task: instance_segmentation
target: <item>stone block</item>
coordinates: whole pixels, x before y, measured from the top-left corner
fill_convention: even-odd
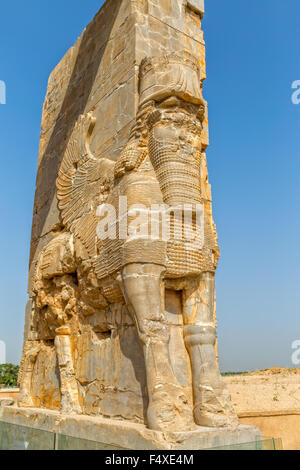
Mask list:
[[[0,408],[0,423],[7,423],[19,426],[24,426],[29,429],[34,430],[46,431],[89,441],[101,443],[104,449],[118,450],[207,450],[231,446],[243,446],[257,450],[262,440],[261,432],[256,427],[242,425],[235,429],[224,429],[198,428],[191,432],[174,432],[164,433],[149,430],[143,425],[122,421],[99,418],[94,418],[86,416],[67,415],[52,411],[37,409],[28,409],[12,407]]]
[[[204,5],[204,0],[188,0],[187,3],[188,6],[196,12],[203,16],[205,10]]]

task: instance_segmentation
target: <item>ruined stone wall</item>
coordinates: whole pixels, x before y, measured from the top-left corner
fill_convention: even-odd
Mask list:
[[[141,346],[137,337],[136,328],[124,302],[120,300],[110,307],[97,291],[97,284],[90,274],[80,273],[80,279],[70,266],[68,275],[51,276],[37,288],[34,284],[39,256],[44,247],[57,237],[64,237],[64,229],[58,207],[56,181],[60,164],[71,134],[80,115],[92,112],[97,120],[91,143],[92,153],[98,158],[117,160],[128,139],[138,109],[139,89],[139,65],[146,56],[161,56],[170,52],[187,51],[197,58],[201,73],[201,85],[205,77],[205,47],[201,25],[203,10],[203,0],[107,0],[92,22],[50,75],[43,113],[32,231],[29,279],[29,300],[26,315],[24,353],[21,366],[20,381],[26,385],[30,396],[22,397],[21,404],[28,406],[75,411],[63,408],[62,393],[79,395],[80,412],[90,415],[100,415],[144,423],[147,403],[145,365]],[[192,410],[192,394],[190,365],[182,334],[181,301],[174,291],[166,291],[166,316],[171,328],[170,351],[176,378],[185,390]],[[69,314],[75,316],[67,333],[71,337],[70,362],[74,363],[74,370],[55,353],[55,331],[61,327],[61,344],[56,344],[56,350],[65,350],[63,325]],[[202,187],[209,205],[211,197],[204,160]],[[67,391],[63,389],[59,367],[74,378]],[[202,138],[204,151],[208,143],[207,110]],[[60,255],[66,264],[72,264],[72,254],[68,253],[66,240],[65,253]],[[84,288],[81,282],[85,278]]]
[[[37,258],[43,246],[51,240],[52,233],[60,229],[60,216],[57,204],[56,189],[56,181],[59,165],[70,135],[79,116],[92,111],[97,119],[91,147],[96,157],[106,157],[116,161],[127,141],[131,127],[136,115],[138,103],[138,80],[139,66],[143,58],[181,50],[192,52],[199,60],[202,81],[206,78],[205,55],[205,45],[201,28],[201,17],[204,9],[202,0],[187,1],[159,0],[107,0],[92,22],[86,29],[50,75],[47,92],[43,109],[32,231],[30,257],[29,294],[31,293],[31,280]],[[206,116],[202,138],[204,143],[208,146],[208,129]]]
[[[60,216],[57,203],[56,184],[60,162],[75,124],[80,115],[93,111],[97,119],[96,127],[91,147],[97,157],[107,156],[115,161],[127,140],[137,107],[137,79],[138,69],[136,65],[135,46],[136,35],[135,28],[136,19],[132,1],[108,0],[74,45],[67,53],[51,74],[49,79],[48,88],[43,110],[33,220],[30,259],[29,293],[31,293],[31,281],[37,258],[43,246],[51,240],[54,232],[60,229]]]

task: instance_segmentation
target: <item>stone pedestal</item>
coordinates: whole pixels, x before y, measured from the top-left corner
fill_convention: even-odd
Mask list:
[[[57,412],[48,410],[11,407],[2,407],[0,411],[0,423],[2,422],[61,435],[96,442],[103,445],[103,450],[194,450],[209,449],[253,443],[253,448],[256,449],[256,443],[262,439],[260,430],[255,427],[242,425],[235,429],[222,429],[199,427],[195,426],[195,430],[190,432],[163,433],[149,430],[145,426],[124,421],[120,421],[94,417],[75,415],[67,415]]]

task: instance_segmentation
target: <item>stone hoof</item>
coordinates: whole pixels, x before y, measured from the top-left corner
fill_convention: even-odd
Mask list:
[[[231,428],[235,428],[239,426],[238,417],[231,411],[227,413],[224,411],[211,411],[206,408],[201,404],[199,404],[194,406],[194,415],[195,423],[199,426],[217,428],[227,427]]]
[[[9,398],[3,398],[1,399],[0,400],[0,407],[14,406],[15,402],[13,399]]]
[[[182,390],[178,387],[174,387],[173,390],[155,392],[152,400],[150,401],[147,413],[147,422],[149,429],[165,432],[177,432],[191,430],[194,424],[189,405],[187,399]]]
[[[28,393],[20,392],[19,396],[17,400],[17,405],[20,407],[29,408],[33,408],[34,406],[32,398]]]

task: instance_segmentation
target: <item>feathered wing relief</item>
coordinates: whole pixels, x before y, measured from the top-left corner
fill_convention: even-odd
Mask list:
[[[123,267],[127,255],[124,251],[124,239],[97,239],[97,225],[100,219],[96,216],[97,207],[108,198],[118,218],[119,196],[129,196],[128,205],[140,203],[144,200],[147,207],[154,203],[177,204],[205,204],[204,246],[189,247],[185,242],[170,240],[167,245],[168,256],[167,269],[167,276],[174,278],[215,270],[218,259],[217,239],[214,232],[210,203],[205,192],[207,183],[200,180],[206,177],[203,167],[206,161],[205,154],[201,149],[201,138],[204,102],[199,82],[199,68],[191,54],[184,52],[162,57],[148,58],[141,63],[140,108],[128,141],[116,163],[110,161],[109,171],[103,163],[104,159],[95,159],[90,150],[90,141],[95,125],[95,119],[91,113],[84,116],[80,116],[75,126],[63,158],[57,181],[57,195],[64,225],[85,246],[99,280],[115,273]],[[155,262],[151,253],[159,253],[153,245],[144,243],[142,248],[136,244],[135,251],[143,253],[140,262]],[[137,188],[144,177],[145,189],[136,190],[131,198],[133,187]],[[159,188],[150,185],[151,178],[159,184]],[[158,191],[162,197],[156,200],[154,194]],[[162,257],[157,257],[157,264],[162,263]],[[150,191],[151,196],[143,198]],[[129,258],[136,261],[136,255]]]
[[[57,180],[57,194],[63,222],[67,229],[82,242],[88,253],[91,258],[95,257],[97,253],[97,247],[96,232],[97,222],[96,211],[105,191],[105,174],[103,174],[103,162],[92,155],[89,144],[95,126],[96,120],[90,112],[89,114],[80,116],[75,126],[62,161]]]
[[[103,240],[97,237],[97,226],[100,220],[97,214],[98,207],[107,201],[114,208],[117,219],[116,235],[119,229],[118,222],[119,196],[126,196],[127,182],[123,180],[124,175],[129,174],[143,163],[147,155],[146,145],[141,145],[140,135],[131,137],[116,163],[107,159],[96,159],[90,149],[90,141],[95,125],[95,119],[91,113],[86,115],[81,115],[75,125],[62,161],[57,180],[57,195],[63,222],[67,230],[73,234],[76,240],[80,240],[87,251],[88,256],[91,260],[96,274],[100,280],[117,272],[122,266],[122,247],[125,241],[117,236],[113,240],[109,237]]]

